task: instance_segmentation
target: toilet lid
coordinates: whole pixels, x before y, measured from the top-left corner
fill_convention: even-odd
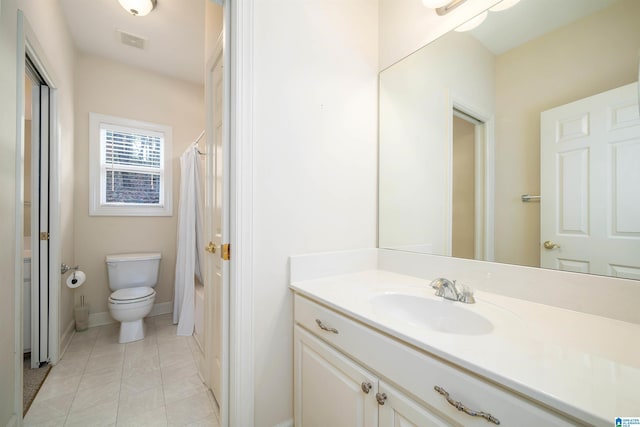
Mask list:
[[[150,287],[137,287],[133,288],[121,289],[116,291],[111,294],[110,299],[114,301],[126,301],[130,302],[134,300],[142,299],[151,296],[156,292]]]

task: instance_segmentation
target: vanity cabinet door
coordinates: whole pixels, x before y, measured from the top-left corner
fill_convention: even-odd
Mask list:
[[[295,427],[369,427],[378,425],[378,404],[376,400],[378,389],[378,379],[373,375],[328,345],[316,338],[297,325],[294,332],[295,350]]]
[[[379,387],[379,393],[383,398],[379,408],[379,427],[443,427],[451,425],[438,418],[426,408],[385,382],[380,380]]]

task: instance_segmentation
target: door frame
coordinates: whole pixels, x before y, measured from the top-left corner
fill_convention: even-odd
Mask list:
[[[50,184],[49,205],[50,209],[49,220],[50,247],[49,252],[49,360],[55,364],[59,358],[59,298],[61,278],[60,269],[61,262],[60,257],[61,248],[60,229],[60,180],[59,175],[61,131],[58,104],[57,80],[47,59],[44,51],[22,11],[17,11],[17,65],[16,86],[17,90],[16,103],[17,118],[16,123],[16,195],[19,199],[16,205],[16,229],[20,231],[16,233],[15,290],[15,319],[14,344],[16,349],[14,365],[15,385],[15,413],[22,415],[23,371],[23,264],[22,260],[23,246],[23,224],[24,151],[25,63],[27,55],[42,76],[50,90],[49,124],[50,128],[50,157],[49,180]]]
[[[230,270],[229,345],[229,425],[254,426],[254,409],[255,387],[254,375],[253,294],[253,100],[253,32],[254,0],[227,0],[224,9],[224,25],[226,57],[225,77],[229,83],[229,149],[230,232],[231,254]]]
[[[455,109],[483,124],[475,126],[476,189],[475,218],[476,239],[475,250],[477,260],[488,261],[494,261],[495,257],[494,234],[494,228],[495,148],[495,120],[494,115],[476,106],[457,95],[449,94],[448,101],[447,125],[448,139],[448,185],[451,190],[453,181],[453,117]],[[449,214],[448,229],[448,248],[451,252],[452,222]],[[449,190],[448,210],[452,213],[453,197]],[[485,172],[481,184],[477,178],[480,172]],[[477,245],[478,237],[482,237],[483,245]],[[479,200],[477,194],[484,194],[483,200]],[[478,144],[479,140],[483,144]],[[481,220],[477,219],[481,215]],[[478,259],[478,254],[482,255]]]

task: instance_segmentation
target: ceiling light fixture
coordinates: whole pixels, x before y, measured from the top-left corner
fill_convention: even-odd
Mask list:
[[[145,16],[151,12],[155,8],[157,4],[157,0],[118,0],[121,6],[130,13],[134,16]]]
[[[457,7],[465,2],[467,0],[422,0],[423,5],[428,8],[435,9],[436,13],[441,16],[446,14]]]

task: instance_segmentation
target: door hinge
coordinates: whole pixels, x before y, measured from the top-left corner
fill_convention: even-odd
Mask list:
[[[40,232],[40,240],[42,241],[46,241],[50,239],[50,237],[49,232]]]
[[[225,260],[230,260],[230,244],[228,243],[222,245],[222,259]]]

